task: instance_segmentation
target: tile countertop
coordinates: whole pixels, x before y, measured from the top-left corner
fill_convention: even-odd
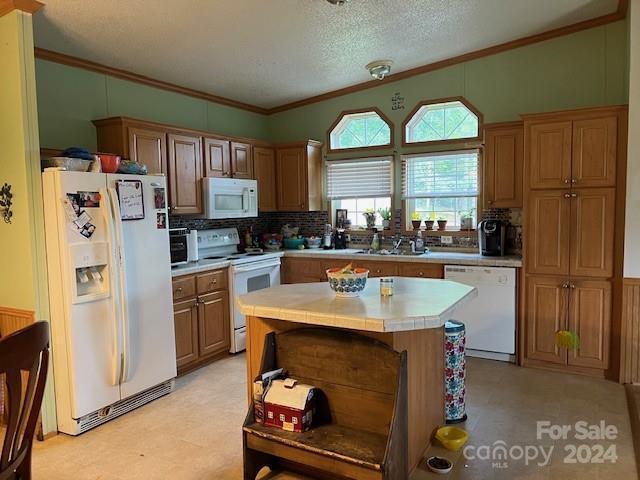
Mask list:
[[[370,279],[358,298],[341,298],[336,296],[326,283],[313,283],[282,285],[252,292],[238,298],[237,303],[242,314],[308,324],[327,326],[357,330],[382,332],[407,331],[441,327],[452,318],[455,311],[477,296],[477,288],[446,280],[394,277],[394,295],[390,297],[382,297],[379,292],[379,282]]]
[[[226,260],[218,261],[202,260],[197,262],[192,262],[185,264],[176,266],[171,268],[171,276],[174,277],[218,269],[225,268],[230,265],[230,261]]]
[[[432,251],[423,255],[389,255],[367,254],[359,254],[360,249],[324,250],[320,249],[307,249],[303,250],[286,250],[284,257],[335,258],[348,260],[357,259],[383,261],[410,262],[435,263],[444,264],[478,266],[507,267],[522,267],[522,257],[517,255],[499,257],[483,256],[478,253],[466,253],[454,252]]]

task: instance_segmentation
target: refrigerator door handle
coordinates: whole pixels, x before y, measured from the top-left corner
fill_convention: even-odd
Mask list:
[[[128,312],[126,280],[126,264],[124,247],[122,229],[122,220],[117,192],[115,188],[111,187],[108,190],[113,215],[118,256],[118,278],[120,305],[121,338],[122,344],[121,377],[119,382],[124,383],[129,379],[129,372],[130,360],[129,356],[130,348],[129,321]]]
[[[114,338],[115,352],[113,360],[113,374],[111,382],[114,385],[119,385],[122,374],[122,354],[121,309],[120,305],[121,299],[119,294],[118,277],[119,266],[118,265],[119,260],[114,252],[118,247],[114,226],[114,218],[113,207],[109,192],[103,189],[100,193],[104,201],[105,209],[104,213],[110,247],[110,262],[111,266],[110,273],[110,283],[112,304],[114,313]]]

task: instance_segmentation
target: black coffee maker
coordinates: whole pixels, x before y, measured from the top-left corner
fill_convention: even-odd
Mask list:
[[[486,256],[503,256],[505,252],[506,224],[499,220],[483,220],[478,224],[479,247],[481,255]]]
[[[347,247],[347,236],[345,230],[343,229],[338,228],[335,233],[334,240],[334,248],[337,249],[346,249]]]

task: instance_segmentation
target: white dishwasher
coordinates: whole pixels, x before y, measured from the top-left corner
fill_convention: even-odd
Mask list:
[[[463,322],[466,328],[466,351],[468,356],[472,356],[497,360],[515,362],[516,322],[516,268],[446,265],[444,271],[445,279],[476,287],[479,295],[469,303],[457,310],[454,315],[454,319]]]

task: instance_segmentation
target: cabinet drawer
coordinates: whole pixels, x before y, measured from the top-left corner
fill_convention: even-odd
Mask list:
[[[433,278],[440,279],[444,278],[443,269],[443,265],[439,264],[410,263],[409,263],[402,264],[399,264],[399,275],[405,277],[428,278]]]
[[[173,279],[172,284],[173,294],[173,298],[174,302],[178,300],[191,297],[196,295],[196,281],[195,276],[191,275],[192,276],[178,277]]]
[[[394,276],[398,275],[398,264],[392,262],[386,261],[377,262],[373,261],[355,261],[353,265],[355,267],[365,268],[369,270],[369,277]]]
[[[201,294],[212,291],[227,289],[227,270],[216,270],[218,271],[209,272],[202,274],[196,275],[197,289],[197,293]]]

